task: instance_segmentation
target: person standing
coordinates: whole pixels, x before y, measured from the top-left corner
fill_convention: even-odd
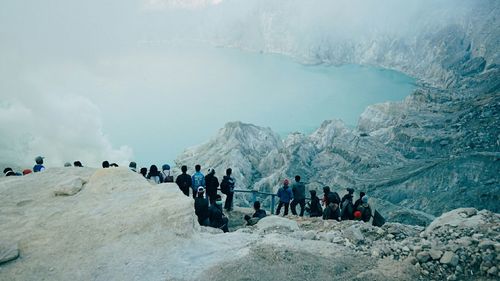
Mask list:
[[[33,168],[33,172],[38,173],[36,172],[41,172],[45,170],[45,168],[43,164],[44,162],[44,157],[39,156],[35,158],[36,165]]]
[[[295,182],[293,183],[291,188],[293,193],[293,200],[290,205],[291,209],[293,215],[297,215],[296,208],[296,207],[299,203],[301,209],[300,214],[301,218],[304,214],[305,206],[305,186],[301,181],[300,183],[301,178],[298,174],[295,177]]]
[[[171,170],[170,165],[166,164],[162,165],[162,172],[163,182],[166,183],[170,183],[174,182],[173,177],[171,174]]]
[[[192,184],[192,182],[191,175],[187,174],[187,166],[183,165],[181,168],[182,174],[178,176],[177,175],[176,181],[175,181],[181,191],[187,196],[189,196],[189,189],[191,188]],[[193,198],[197,197],[193,195]]]
[[[161,174],[158,170],[157,166],[155,165],[151,165],[149,171],[148,176],[147,174],[147,179],[153,181],[154,183],[159,184],[163,182],[163,179]]]
[[[221,186],[221,192],[227,196],[226,199],[224,207],[225,210],[230,211],[232,210],[232,207],[234,195],[235,180],[232,176],[231,178],[232,173],[232,169],[228,168],[226,171],[226,175],[224,176],[220,186]]]
[[[195,172],[192,177],[192,182],[193,198],[196,198],[197,191],[200,186],[204,187],[205,188],[206,186],[205,181],[205,177],[201,171],[201,167],[198,163],[195,167]]]
[[[215,177],[215,171],[213,168],[208,170],[208,174],[205,176],[206,192],[208,198],[211,205],[215,204],[217,192],[217,188],[219,187],[219,182],[217,177]]]
[[[288,215],[288,211],[290,202],[293,198],[293,194],[290,188],[289,187],[289,180],[285,179],[283,183],[283,187],[279,188],[278,193],[277,191],[277,196],[279,200],[278,206],[276,211],[276,215],[279,215],[282,207],[285,206],[284,216]]]

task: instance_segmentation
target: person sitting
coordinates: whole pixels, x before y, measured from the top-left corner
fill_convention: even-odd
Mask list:
[[[44,157],[39,156],[35,158],[36,165],[33,168],[33,170],[35,173],[44,171],[45,169],[45,167],[43,165],[44,161]]]
[[[17,174],[11,169],[13,168],[8,167],[4,169],[3,172],[6,177],[12,176],[16,176]]]
[[[107,161],[103,161],[102,164],[102,168],[109,168],[110,166],[109,162]]]
[[[368,199],[369,199],[367,195],[366,195],[362,197],[362,204],[357,207],[356,211],[359,211],[361,214],[361,220],[363,220],[365,222],[369,222],[372,216],[372,211],[370,206],[368,203]]]
[[[310,217],[321,217],[323,213],[322,207],[321,206],[320,199],[317,197],[316,192],[315,190],[310,190],[311,200],[308,204],[309,205],[308,208],[307,208],[310,215]]]
[[[195,198],[194,203],[195,213],[198,218],[198,221],[200,225],[205,226],[210,226],[209,215],[209,205],[208,200],[204,198],[204,194],[203,194],[205,191],[203,187],[199,187],[198,190],[198,196]]]
[[[216,195],[216,202],[215,204],[210,206],[209,209],[209,216],[210,226],[216,228],[218,228],[224,231],[224,232],[228,232],[228,218],[223,214],[222,207],[222,199],[220,195]]]
[[[83,167],[82,163],[79,161],[74,161],[73,166],[76,167]]]
[[[158,169],[156,165],[151,165],[149,171],[148,176],[147,174],[147,179],[157,184],[159,184],[163,182],[163,179],[160,172],[159,173]]]
[[[340,215],[339,204],[334,202],[337,200],[333,197],[335,197],[333,193],[330,193],[328,197],[328,202],[329,202],[323,213],[323,219],[326,220],[335,220],[340,221]]]
[[[247,220],[247,225],[249,226],[257,224],[258,221],[263,218],[267,216],[266,211],[261,209],[261,205],[259,201],[255,201],[253,206],[255,211],[251,218],[249,215],[245,215],[244,218],[246,222]]]

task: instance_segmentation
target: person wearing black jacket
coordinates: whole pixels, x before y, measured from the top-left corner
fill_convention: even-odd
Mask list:
[[[228,211],[232,211],[232,205],[234,194],[235,182],[235,178],[231,177],[232,171],[231,167],[226,170],[226,176],[224,176],[222,181],[221,184],[221,192],[227,195],[226,200],[224,205],[224,209]]]
[[[358,210],[357,209],[363,202],[362,203],[362,198],[366,195],[365,192],[360,192],[360,194],[359,199],[356,200],[354,204],[354,210]]]
[[[192,183],[191,175],[187,174],[187,165],[186,167],[185,165],[181,167],[182,174],[178,176],[177,177],[175,182],[179,187],[182,192],[187,196],[189,197],[189,190],[191,189]],[[195,197],[193,194],[193,198]]]
[[[215,204],[210,206],[208,211],[209,215],[209,220],[211,228],[212,227],[221,229],[225,232],[228,232],[228,218],[223,214],[222,207],[222,200],[220,195],[216,195],[216,202]]]
[[[310,206],[309,207],[309,211],[310,217],[321,217],[323,213],[322,207],[321,206],[320,199],[317,197],[316,192],[315,190],[310,190],[311,198]]]
[[[198,196],[194,199],[194,203],[195,213],[197,215],[199,224],[203,226],[210,226],[209,215],[209,205],[208,200],[204,198],[204,188],[199,186],[198,191]]]
[[[219,182],[217,177],[215,177],[215,171],[214,169],[210,169],[209,168],[208,173],[205,177],[206,191],[207,196],[211,205],[215,204],[217,193],[217,189],[219,186]]]

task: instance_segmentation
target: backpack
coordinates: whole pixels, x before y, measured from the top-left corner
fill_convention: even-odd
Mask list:
[[[361,219],[366,222],[367,220],[368,222],[372,215],[371,213],[371,210],[368,205],[362,204],[359,206],[358,206],[357,210],[361,212]]]
[[[166,183],[170,183],[174,182],[174,177],[172,176],[165,176],[165,178],[163,182]]]
[[[226,194],[230,193],[230,185],[228,177],[224,176],[224,177],[220,185],[221,191],[222,193],[228,195]]]

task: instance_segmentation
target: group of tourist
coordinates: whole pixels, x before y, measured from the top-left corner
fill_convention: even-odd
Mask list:
[[[354,203],[354,189],[347,187],[347,194],[340,198],[338,193],[330,190],[330,187],[326,186],[323,189],[323,199],[318,198],[315,190],[310,190],[311,199],[306,208],[305,184],[301,182],[301,177],[297,175],[294,183],[290,184],[288,179],[284,179],[283,186],[278,189],[277,194],[279,201],[275,214],[279,215],[284,205],[284,216],[288,215],[288,211],[290,206],[293,215],[297,215],[296,206],[300,206],[300,216],[304,216],[304,210],[308,211],[311,217],[321,217],[326,220],[361,220],[366,222],[370,221],[372,215],[372,211],[368,201],[368,197],[364,192],[360,192],[359,198]]]
[[[194,200],[194,209],[200,225],[213,227],[228,231],[228,219],[224,214],[223,209],[228,212],[232,210],[234,194],[235,180],[232,176],[232,169],[228,168],[220,183],[213,168],[207,170],[206,176],[201,171],[201,165],[195,165],[195,171],[193,175],[187,173],[188,169],[185,165],[181,167],[181,174],[174,179],[171,173],[171,167],[167,164],[163,164],[160,172],[156,165],[150,165],[149,171],[145,166],[138,171],[146,179],[156,184],[174,182],[178,185],[179,189],[187,196],[192,196]],[[354,189],[347,187],[347,194],[340,198],[339,193],[332,191],[327,185],[323,189],[323,198],[319,198],[315,190],[310,190],[310,200],[306,205],[306,188],[299,175],[297,175],[294,182],[290,185],[290,181],[286,178],[283,182],[283,186],[279,188],[276,195],[280,199],[274,214],[279,215],[284,206],[284,216],[288,216],[289,207],[293,215],[303,216],[306,209],[311,217],[321,217],[325,220],[361,220],[367,223],[372,217],[372,210],[368,202],[368,197],[364,192],[360,192],[358,200],[354,201]],[[4,176],[16,176],[45,171],[43,156],[37,156],[35,160],[35,165],[32,170],[28,169],[23,170],[22,174],[14,172],[11,168],[4,168]],[[256,224],[261,219],[267,215],[261,208],[260,202],[256,201],[253,205],[255,211],[252,216],[244,215],[248,225]],[[117,163],[110,163],[104,160],[101,167],[105,168],[118,167]],[[68,161],[64,167],[84,167],[80,161],[75,161],[72,166]],[[137,172],[137,162],[130,162],[129,167],[133,172]],[[219,190],[227,196],[223,207],[222,197],[218,192]],[[300,206],[300,213],[297,213],[297,205]]]

